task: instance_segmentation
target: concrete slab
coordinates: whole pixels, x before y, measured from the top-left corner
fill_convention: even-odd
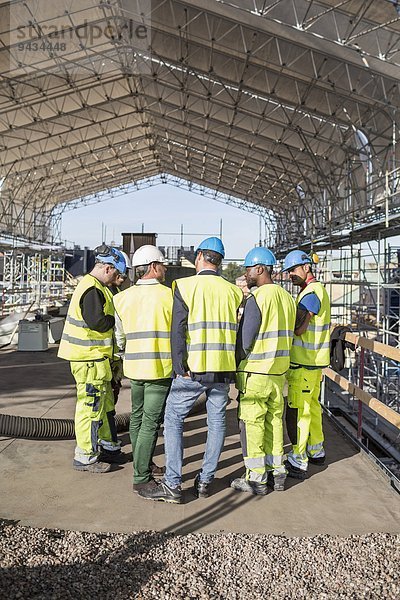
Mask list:
[[[130,532],[146,529],[183,533],[192,532],[231,532],[281,534],[289,536],[310,536],[324,533],[342,535],[382,532],[400,533],[400,497],[388,485],[383,475],[339,433],[327,419],[325,425],[328,462],[322,469],[311,467],[309,480],[302,482],[291,480],[285,493],[273,492],[262,498],[237,493],[229,488],[229,479],[243,472],[236,418],[237,403],[233,400],[228,408],[228,431],[213,494],[210,498],[197,500],[191,493],[192,480],[200,468],[206,432],[205,414],[194,415],[188,420],[185,432],[184,504],[174,506],[142,500],[131,492],[132,467],[130,463],[104,476],[75,472],[71,467],[74,441],[51,442],[3,439],[0,444],[0,516],[7,519],[19,520],[21,524],[80,530]],[[0,354],[0,411],[25,416],[72,417],[74,409],[74,387],[68,364],[56,358],[56,347],[45,353],[25,353],[9,352]],[[118,407],[119,412],[129,411],[129,386],[125,381]],[[157,462],[163,464],[163,440],[160,436],[156,450]],[[128,434],[123,434],[124,451],[130,451]]]

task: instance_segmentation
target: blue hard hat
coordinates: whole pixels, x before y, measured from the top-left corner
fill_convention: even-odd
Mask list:
[[[202,241],[196,250],[196,252],[206,250],[210,250],[221,254],[224,259],[225,256],[225,251],[224,246],[222,242],[219,238],[215,237],[209,237]]]
[[[251,267],[256,265],[260,265],[273,266],[276,264],[276,259],[272,251],[267,248],[263,247],[256,247],[249,251],[246,256],[244,262],[244,267]]]
[[[287,271],[297,266],[307,264],[312,264],[312,259],[306,252],[299,250],[293,250],[285,257],[284,262],[284,266],[281,272]]]
[[[121,251],[116,248],[103,244],[103,245],[95,249],[95,257],[96,261],[114,266],[121,274],[126,274],[127,266],[125,258]]]

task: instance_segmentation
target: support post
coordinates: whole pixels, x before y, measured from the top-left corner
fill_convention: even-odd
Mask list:
[[[359,388],[363,390],[364,380],[364,376],[365,354],[365,350],[362,346],[360,353],[359,368]],[[358,416],[357,439],[362,442],[362,421],[363,403],[359,398],[358,403]]]

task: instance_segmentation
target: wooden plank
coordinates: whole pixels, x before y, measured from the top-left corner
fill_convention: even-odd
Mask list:
[[[400,348],[396,348],[376,341],[363,336],[358,336],[352,333],[346,333],[345,337],[346,341],[374,352],[386,357],[390,358],[400,363]]]
[[[360,400],[371,409],[393,425],[399,429],[400,429],[400,414],[393,410],[364,390],[363,390],[330,368],[323,369],[323,373],[343,389],[353,395]]]

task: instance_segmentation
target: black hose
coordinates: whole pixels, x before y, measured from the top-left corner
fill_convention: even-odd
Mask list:
[[[43,440],[75,440],[74,419],[64,419],[25,417],[4,414],[0,414],[0,436],[16,438]],[[115,416],[117,432],[123,432],[129,430],[130,413],[122,413]],[[195,414],[200,412],[204,409],[205,403],[205,396],[203,393],[196,401],[190,413]]]
[[[74,419],[52,419],[25,417],[4,414],[0,414],[0,436],[19,438],[45,440],[70,440],[75,439],[74,424]],[[115,416],[118,433],[119,432],[127,431],[129,427],[130,413],[122,413]]]

